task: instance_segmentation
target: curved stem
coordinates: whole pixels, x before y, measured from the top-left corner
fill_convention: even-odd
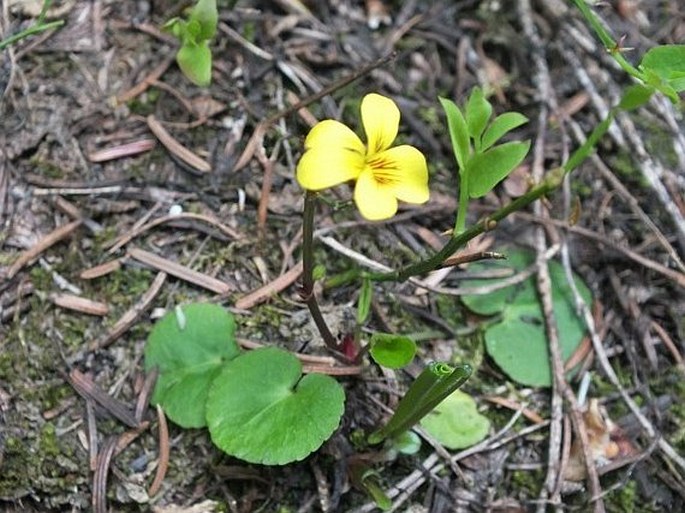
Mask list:
[[[326,345],[331,349],[338,352],[338,344],[336,339],[331,332],[322,314],[313,290],[314,286],[314,282],[313,271],[314,267],[313,250],[313,237],[314,215],[316,200],[316,194],[307,190],[305,197],[305,201],[303,213],[303,243],[302,247],[303,269],[303,277],[301,294],[307,305],[314,321]]]

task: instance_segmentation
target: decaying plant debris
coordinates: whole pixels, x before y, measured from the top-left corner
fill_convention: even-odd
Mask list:
[[[363,265],[395,266],[434,247],[451,226],[456,184],[448,134],[440,132],[438,94],[461,101],[475,84],[490,87],[497,110],[518,109],[533,120],[527,129],[535,147],[517,177],[484,199],[472,217],[485,215],[560,163],[616,101],[629,81],[567,3],[559,0],[399,2],[238,2],[233,9],[221,4],[212,86],[201,90],[185,80],[173,62],[175,40],[158,28],[190,2],[58,2],[47,18],[67,20],[62,28],[25,39],[0,54],[0,509],[11,511],[133,511],[372,511],[374,502],[351,486],[346,463],[359,456],[349,441],[354,429],[373,429],[408,382],[406,373],[335,366],[320,346],[298,295],[301,193],[293,178],[304,135],[317,119],[345,117],[365,93],[375,91],[395,98],[403,113],[401,137],[424,150],[431,164],[431,201],[378,226],[328,211],[317,256],[333,274],[363,256]],[[419,455],[378,462],[377,469],[397,511],[558,511],[562,502],[581,511],[681,511],[685,503],[685,365],[685,134],[681,111],[657,97],[645,109],[620,115],[596,154],[576,172],[564,190],[498,226],[474,251],[496,251],[508,241],[523,241],[540,255],[560,254],[591,286],[596,301],[582,312],[592,329],[576,360],[592,373],[590,383],[560,379],[552,390],[515,387],[483,354],[475,321],[459,308],[459,269],[393,287],[373,304],[374,323],[386,330],[431,334],[421,346],[421,360],[457,358],[481,363],[467,387],[495,428],[486,440],[462,452],[450,452],[429,439]],[[167,428],[147,402],[151,385],[142,374],[142,349],[153,320],[177,304],[203,298],[233,309],[245,347],[271,343],[308,356],[311,368],[340,375],[348,393],[346,422],[320,452],[297,465],[261,468],[222,456],[202,432]],[[680,1],[648,2],[617,0],[597,9],[632,59],[654,45],[685,41],[685,8]],[[27,26],[37,14],[31,2],[3,2],[0,24],[2,38]],[[345,332],[350,290],[321,294],[330,324]],[[550,293],[541,264],[535,270],[543,306]],[[579,405],[578,391],[587,385],[589,401]],[[564,376],[555,358],[555,374]]]

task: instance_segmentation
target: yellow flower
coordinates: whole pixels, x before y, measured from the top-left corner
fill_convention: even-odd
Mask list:
[[[397,135],[400,117],[399,109],[391,99],[377,94],[367,94],[361,102],[361,116],[367,140],[366,146],[350,128],[335,120],[324,120],[313,127],[305,140],[305,151],[297,166],[297,180],[305,190],[318,191],[349,181],[355,181],[354,200],[362,215],[369,220],[380,220],[390,218],[397,212],[398,200],[418,204],[425,203],[429,198],[427,165],[423,154],[413,146],[405,145],[390,147]]]

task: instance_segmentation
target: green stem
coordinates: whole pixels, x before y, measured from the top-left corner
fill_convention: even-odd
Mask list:
[[[620,52],[618,45],[609,33],[605,29],[595,14],[586,3],[586,0],[573,0],[574,4],[578,8],[608,51],[625,72],[638,79],[644,82],[645,80],[644,74],[627,61]]]
[[[315,193],[307,191],[305,197],[305,201],[303,215],[303,243],[302,247],[303,269],[303,274],[301,294],[307,305],[314,321],[326,345],[333,351],[338,351],[338,344],[336,339],[331,332],[321,312],[313,289],[314,285],[313,271],[314,267],[313,248],[313,232],[316,197]]]
[[[467,211],[469,197],[468,192],[468,188],[467,173],[462,171],[460,174],[460,185],[459,198],[458,211],[454,230],[454,234],[457,235],[465,231]]]
[[[470,240],[479,235],[496,227],[497,223],[512,213],[521,209],[560,186],[566,173],[565,169],[560,167],[554,169],[547,173],[543,181],[526,193],[459,234],[454,234],[441,250],[425,260],[411,264],[399,270],[382,273],[369,272],[364,275],[373,281],[397,281],[402,282],[411,277],[424,274],[438,268],[444,261]]]
[[[34,34],[64,25],[64,20],[57,20],[49,23],[32,25],[32,26],[20,32],[1,41],[0,42],[0,51],[20,40]]]

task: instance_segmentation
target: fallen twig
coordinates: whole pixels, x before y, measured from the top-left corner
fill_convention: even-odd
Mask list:
[[[248,309],[264,301],[283,290],[297,280],[303,271],[303,265],[301,261],[291,269],[271,282],[238,299],[235,304],[235,307],[241,309]]]
[[[169,134],[160,122],[152,115],[147,116],[147,124],[151,131],[166,148],[172,154],[199,172],[206,173],[210,172],[212,168],[209,163],[185,147]]]
[[[157,406],[157,412],[159,432],[159,452],[158,463],[154,479],[148,490],[148,496],[153,497],[159,492],[168,468],[169,463],[170,447],[168,428],[165,415],[159,403]]]
[[[164,223],[187,219],[205,222],[216,228],[229,237],[236,239],[242,238],[238,233],[228,226],[222,223],[218,220],[210,216],[187,212],[183,212],[178,214],[171,214],[160,217],[144,224],[136,223],[136,226],[118,240],[108,251],[109,254],[112,254],[129,242],[143,233],[151,229]]]
[[[139,317],[150,305],[159,292],[166,279],[167,275],[165,272],[159,272],[148,289],[138,302],[121,317],[104,337],[91,343],[89,349],[92,351],[106,347],[122,335],[127,330],[132,326]]]
[[[226,294],[233,289],[230,285],[206,274],[191,269],[178,263],[138,248],[130,248],[127,253],[133,258],[153,268],[167,273],[180,279],[194,284],[218,294]]]
[[[109,307],[107,304],[99,302],[86,298],[70,294],[51,294],[50,297],[54,304],[60,307],[96,316],[106,316],[109,312]]]
[[[135,418],[133,412],[123,403],[105,392],[89,378],[77,369],[73,369],[66,377],[71,386],[83,397],[87,400],[92,400],[103,408],[109,413],[126,425],[133,428],[137,428],[140,424]]]
[[[114,454],[118,438],[117,436],[110,436],[106,441],[98,455],[95,471],[93,475],[93,487],[92,504],[94,513],[108,513],[106,500],[107,478],[112,458]]]
[[[47,249],[69,236],[83,223],[80,219],[61,226],[54,230],[37,242],[34,246],[22,253],[10,267],[7,272],[7,278],[11,280],[23,267],[36,258]]]

